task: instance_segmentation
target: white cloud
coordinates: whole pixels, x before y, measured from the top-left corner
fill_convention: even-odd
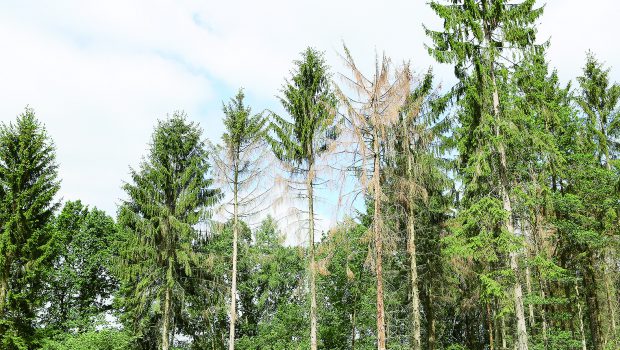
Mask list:
[[[116,200],[122,196],[121,181],[127,179],[128,165],[136,166],[147,145],[155,120],[177,109],[184,109],[193,120],[200,121],[207,137],[217,141],[221,132],[221,101],[229,98],[237,87],[244,86],[255,111],[277,107],[274,97],[299,53],[309,45],[326,51],[328,61],[337,72],[343,69],[338,53],[344,40],[362,67],[371,68],[376,50],[384,50],[397,62],[410,59],[419,71],[433,64],[441,81],[452,82],[452,68],[434,64],[422,45],[429,42],[422,31],[422,22],[437,29],[441,24],[424,1],[308,1],[162,1],[64,1],[42,2],[24,1],[0,3],[0,121],[10,121],[28,104],[34,108],[56,142],[63,181],[62,195],[67,199],[79,199],[114,213]],[[600,0],[588,4],[575,0],[550,2],[541,21],[541,37],[553,36],[550,57],[565,81],[576,76],[584,63],[584,51],[591,47],[601,59],[612,65],[620,61],[620,50],[615,43],[615,17],[620,9],[618,2]],[[618,81],[620,67],[614,67],[613,76]]]

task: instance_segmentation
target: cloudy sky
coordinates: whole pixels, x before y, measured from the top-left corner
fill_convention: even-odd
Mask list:
[[[278,110],[275,95],[299,54],[308,45],[326,51],[327,60],[335,72],[344,72],[339,54],[344,40],[362,67],[371,66],[376,51],[384,51],[396,61],[409,60],[419,72],[432,65],[440,80],[446,85],[452,83],[451,68],[435,65],[424,50],[425,37],[421,25],[437,28],[441,25],[423,0],[255,1],[226,0],[176,1],[151,0],[147,1],[57,1],[3,0],[0,4],[0,122],[12,121],[28,104],[45,125],[56,144],[62,182],[61,196],[66,200],[78,199],[114,214],[121,195],[120,184],[128,178],[128,166],[136,166],[145,151],[155,121],[176,110],[185,110],[192,120],[200,122],[207,137],[218,142],[222,131],[221,106],[240,86],[245,88],[248,101],[257,112],[267,107]],[[579,75],[587,49],[592,49],[602,61],[613,66],[612,77],[620,82],[620,48],[617,42],[617,16],[620,12],[620,2],[609,0],[549,0],[540,24],[539,38],[551,38],[550,59],[565,82]]]

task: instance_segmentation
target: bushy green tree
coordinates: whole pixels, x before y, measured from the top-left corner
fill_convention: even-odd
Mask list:
[[[54,218],[51,228],[55,235],[50,243],[53,258],[50,267],[46,273],[45,300],[47,305],[42,310],[41,320],[48,335],[55,333],[79,333],[94,329],[96,324],[95,318],[111,310],[112,295],[119,286],[111,271],[116,239],[118,239],[116,223],[106,213],[96,208],[91,209],[85,206],[79,201],[67,201],[58,216]]]
[[[59,187],[58,173],[54,146],[44,127],[36,118],[33,109],[28,108],[12,123],[0,125],[0,346],[4,349],[29,349],[34,343],[36,309],[44,303],[43,287],[43,274],[49,261],[51,232],[48,225],[58,204],[55,200]]]
[[[211,188],[212,182],[209,176],[208,156],[200,128],[194,123],[187,121],[185,114],[176,112],[168,119],[159,122],[154,131],[148,155],[140,165],[140,169],[131,171],[132,182],[123,185],[127,198],[119,209],[119,223],[126,236],[120,255],[118,271],[123,284],[121,304],[125,313],[126,324],[138,338],[142,347],[168,350],[175,335],[184,329],[176,329],[188,308],[186,296],[192,282],[200,280],[202,272],[207,267],[205,257],[197,247],[202,241],[196,225],[208,217],[209,209],[217,199],[219,193]]]
[[[443,28],[437,31],[425,29],[432,42],[428,52],[439,62],[453,64],[456,77],[459,81],[452,91],[459,104],[457,110],[460,127],[455,131],[460,159],[459,172],[463,179],[466,209],[476,208],[477,215],[493,214],[487,220],[477,217],[466,219],[463,223],[478,220],[492,225],[483,230],[473,226],[470,237],[489,247],[496,247],[499,254],[494,261],[490,261],[483,276],[495,279],[491,274],[505,270],[511,273],[510,291],[515,319],[515,349],[524,350],[529,348],[528,332],[526,325],[519,259],[522,244],[515,231],[514,195],[513,190],[515,181],[518,181],[517,164],[514,155],[518,155],[520,130],[513,117],[520,115],[514,112],[511,90],[511,75],[524,56],[535,47],[536,21],[542,13],[542,8],[535,8],[535,0],[513,2],[502,0],[458,0],[443,2],[432,1],[429,5],[443,21]],[[504,256],[508,256],[506,269],[504,269]],[[469,338],[475,343],[472,333]],[[463,213],[472,213],[467,209]]]

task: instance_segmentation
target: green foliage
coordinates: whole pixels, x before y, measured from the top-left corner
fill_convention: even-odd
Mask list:
[[[132,349],[131,344],[132,337],[125,331],[113,329],[103,329],[98,331],[90,331],[74,335],[70,335],[61,340],[49,340],[44,342],[41,348],[43,350],[128,350]]]
[[[41,319],[47,332],[81,332],[93,329],[95,317],[111,310],[111,298],[118,285],[111,272],[117,231],[116,225],[111,217],[96,208],[90,209],[78,201],[67,202],[58,216],[54,219],[52,227],[54,235],[50,243],[53,259],[45,278],[46,282],[45,291],[47,305]]]
[[[261,114],[251,115],[251,107],[244,105],[244,94],[241,88],[235,97],[227,104],[223,106],[225,131],[222,138],[229,155],[232,159],[236,159],[240,158],[240,154],[244,152],[248,147],[262,138],[263,136],[266,120]]]
[[[273,134],[268,140],[277,158],[283,161],[290,162],[293,167],[312,162],[317,154],[327,149],[329,141],[337,135],[334,127],[336,99],[330,85],[330,75],[322,53],[311,48],[307,48],[302,54],[302,59],[295,61],[296,68],[292,73],[291,81],[287,80],[282,89],[282,95],[279,99],[283,107],[293,120],[289,121],[282,117],[272,113],[273,121],[269,124]]]
[[[334,85],[323,53],[311,48],[304,50],[277,98],[289,116],[253,114],[241,89],[224,107],[222,146],[207,147],[200,128],[178,112],[156,125],[147,155],[123,186],[126,196],[118,209],[117,223],[104,212],[70,200],[55,217],[59,184],[54,144],[29,107],[13,122],[0,125],[0,350],[96,350],[159,349],[169,339],[172,349],[226,349],[231,320],[227,306],[238,305],[233,337],[237,350],[313,348],[308,325],[318,318],[318,349],[376,349],[384,339],[389,349],[616,349],[620,347],[620,196],[620,85],[611,81],[611,71],[589,51],[576,89],[562,83],[547,61],[547,43],[536,44],[536,27],[543,11],[534,0],[436,0],[428,5],[444,23],[437,31],[424,27],[431,42],[427,49],[436,62],[453,65],[458,83],[439,97],[431,69],[416,82],[407,62],[394,73],[387,57],[377,63],[372,78],[364,77],[345,46],[343,59],[353,75],[343,77],[360,97],[350,98]],[[256,228],[243,221],[261,210],[252,202],[266,203],[263,161],[271,150],[293,177],[304,177],[308,203],[309,249],[285,244],[293,232],[281,232],[275,219],[268,217]],[[344,219],[314,243],[314,186],[320,186],[318,166],[353,169],[347,184],[356,176],[367,191],[358,220]],[[211,208],[221,197],[234,207],[235,217],[212,223]],[[342,158],[331,164],[321,163],[332,150],[351,151],[361,159]],[[335,92],[340,96],[347,119],[340,123]],[[288,188],[302,193],[301,182],[290,181]],[[236,277],[231,278],[232,256],[237,256]],[[222,190],[215,190],[213,177],[220,181]]]
[[[124,311],[124,324],[137,336],[144,346],[151,348],[158,342],[164,322],[169,321],[178,328],[184,325],[182,321],[188,307],[187,294],[197,293],[194,284],[199,282],[208,266],[206,256],[200,252],[201,237],[195,226],[208,217],[210,207],[219,195],[211,186],[212,180],[208,177],[209,167],[205,146],[201,138],[201,131],[196,124],[187,122],[184,114],[176,113],[170,118],[159,122],[153,134],[149,155],[142,163],[139,171],[131,170],[132,183],[126,183],[123,187],[128,197],[119,210],[119,223],[124,234],[117,273],[123,284],[119,301]],[[165,296],[167,292],[171,297],[171,310],[166,310]],[[185,330],[169,328],[171,334]],[[164,319],[167,311],[170,319]]]
[[[616,139],[620,134],[620,119],[618,119],[620,111],[620,86],[616,83],[610,85],[609,78],[609,69],[605,69],[601,63],[597,60],[592,52],[588,52],[587,57],[586,64],[583,70],[583,76],[577,77],[581,90],[581,94],[575,100],[586,116],[586,134],[589,140],[586,142],[595,144],[597,149],[597,154],[599,161],[604,160],[606,164],[609,164],[619,150],[619,145]]]
[[[54,146],[45,129],[37,120],[32,109],[28,108],[12,123],[0,125],[0,347],[8,350],[29,348],[34,341],[36,309],[46,301],[43,292],[44,273],[49,263],[51,233],[48,224],[58,204],[54,199],[59,187]]]

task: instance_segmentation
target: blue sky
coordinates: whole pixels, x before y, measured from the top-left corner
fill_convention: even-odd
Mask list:
[[[0,121],[10,121],[28,105],[32,106],[56,143],[62,181],[61,195],[65,200],[78,199],[114,214],[121,193],[120,184],[128,178],[128,166],[136,166],[145,151],[155,121],[176,110],[185,110],[192,120],[199,121],[209,139],[218,141],[222,132],[221,105],[242,86],[255,112],[267,108],[279,111],[275,96],[298,55],[308,45],[325,51],[334,72],[345,72],[338,53],[344,40],[362,67],[371,67],[375,51],[385,51],[396,62],[409,59],[419,72],[433,64],[439,80],[448,86],[452,81],[451,67],[436,66],[426,53],[422,44],[429,42],[423,35],[422,23],[436,28],[440,25],[424,1],[368,1],[362,0],[316,1],[209,1],[16,1],[2,0],[0,6]],[[620,3],[609,0],[549,0],[541,22],[539,38],[551,38],[550,58],[564,82],[579,74],[587,49],[592,49],[600,59],[615,67],[612,71],[613,80],[620,81],[620,49],[617,43],[617,16],[620,12]]]

